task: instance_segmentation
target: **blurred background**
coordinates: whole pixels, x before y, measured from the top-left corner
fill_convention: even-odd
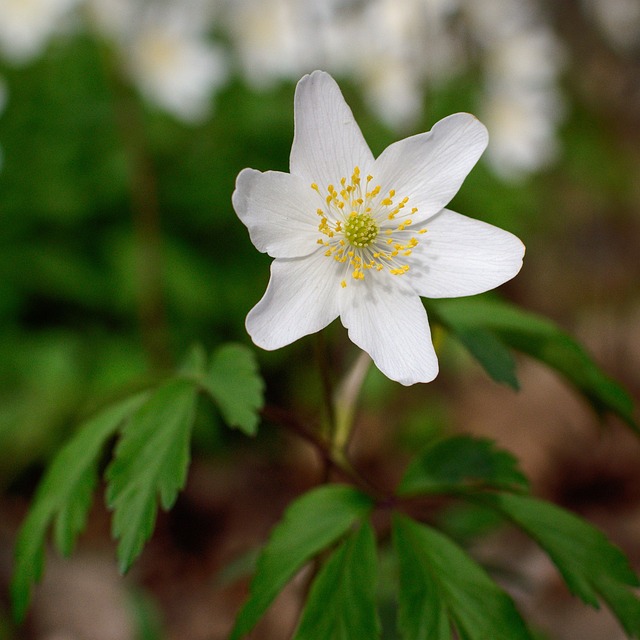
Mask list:
[[[230,206],[235,177],[244,166],[287,171],[293,128],[293,90],[300,76],[319,67],[335,75],[375,155],[396,139],[429,129],[438,119],[456,111],[472,111],[490,128],[490,146],[450,207],[515,232],[527,245],[525,267],[501,293],[526,309],[547,315],[582,341],[604,369],[640,398],[640,0],[0,0],[0,575],[0,639],[91,640],[167,639],[199,640],[224,638],[244,596],[255,550],[292,497],[318,481],[318,463],[306,447],[267,423],[252,443],[220,429],[215,416],[201,411],[194,438],[194,460],[187,488],[170,514],[161,516],[155,536],[129,576],[119,578],[100,495],[75,555],[66,562],[52,555],[25,626],[12,623],[8,595],[13,539],[44,466],[83,420],[110,401],[149,383],[177,364],[194,342],[211,349],[227,339],[248,343],[243,319],[265,290],[270,259],[256,252]],[[537,493],[593,520],[640,565],[640,450],[636,438],[612,420],[603,428],[580,399],[549,371],[524,359],[518,363],[522,390],[517,394],[488,380],[458,347],[444,339],[441,374],[435,383],[404,389],[370,370],[352,450],[357,466],[391,488],[411,452],[433,434],[459,430],[493,437],[517,454]],[[569,597],[551,566],[530,543],[507,531],[475,539],[483,524],[451,512],[440,519],[499,573],[544,639],[615,640],[624,637],[608,614],[589,610]],[[308,365],[314,342],[307,339],[274,353],[257,353],[267,384],[267,401],[314,417],[322,389],[316,371]],[[252,638],[287,638],[300,601],[300,584],[291,585]],[[357,356],[339,325],[329,329],[332,364],[338,373]]]

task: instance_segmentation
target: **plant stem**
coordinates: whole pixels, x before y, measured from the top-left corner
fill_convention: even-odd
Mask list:
[[[169,334],[163,292],[162,238],[160,226],[160,211],[155,173],[144,133],[145,129],[138,98],[132,94],[131,89],[124,83],[111,53],[107,51],[103,55],[106,72],[111,88],[116,126],[128,160],[129,180],[135,247],[137,286],[137,311],[142,341],[153,369],[160,370],[169,368],[173,365],[169,344]]]
[[[318,365],[321,379],[323,400],[325,413],[325,418],[324,423],[325,427],[324,432],[333,441],[336,424],[336,419],[333,392],[333,387],[329,362],[327,356],[327,346],[323,331],[319,331],[315,336],[315,355]]]
[[[268,405],[263,408],[261,413],[265,419],[280,425],[312,445],[319,455],[326,469],[334,472],[380,502],[386,502],[392,499],[391,495],[378,488],[359,472],[344,455],[335,453],[332,445],[305,424],[295,415],[280,408]]]
[[[342,381],[335,395],[335,429],[333,437],[333,446],[336,453],[345,456],[352,433],[353,429],[356,405],[363,384],[372,361],[370,357],[366,352],[362,351],[349,371]]]

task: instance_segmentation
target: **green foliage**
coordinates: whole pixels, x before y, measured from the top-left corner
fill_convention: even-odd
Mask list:
[[[511,598],[496,585],[481,567],[447,537],[431,528],[417,523],[406,516],[396,515],[393,521],[393,541],[399,564],[400,580],[399,603],[399,627],[405,640],[451,640],[453,628],[461,640],[532,640]]]
[[[617,383],[605,374],[578,343],[550,321],[492,297],[479,297],[429,301],[429,311],[468,347],[469,331],[474,335],[475,344],[469,347],[471,352],[490,375],[500,382],[505,382],[505,368],[490,362],[492,347],[497,340],[506,346],[520,351],[539,360],[559,373],[584,395],[598,413],[612,412],[622,418],[628,425],[637,430],[633,415],[633,402],[628,393]],[[477,347],[483,336],[492,336],[482,348]],[[498,351],[498,362],[504,360]]]
[[[500,494],[493,496],[482,496],[482,502],[494,508],[518,526],[539,543],[557,567],[571,591],[586,603],[598,608],[600,599],[604,600],[616,615],[629,635],[640,638],[640,601],[630,590],[640,586],[640,581],[630,567],[627,559],[619,549],[609,542],[602,532],[578,517],[554,505],[527,496]]]
[[[76,536],[84,528],[93,490],[97,481],[99,457],[107,440],[113,436],[118,428],[143,402],[147,395],[141,394],[128,399],[103,411],[83,425],[76,434],[57,454],[47,471],[39,487],[28,515],[19,532],[15,552],[16,562],[12,585],[12,594],[15,615],[19,619],[23,618],[29,599],[32,585],[40,579],[43,568],[46,534],[50,526],[54,525],[56,546],[61,553],[67,555],[71,552]]]
[[[459,325],[455,329],[455,336],[481,365],[490,377],[498,383],[505,384],[515,390],[520,388],[516,373],[516,363],[512,354],[505,344],[493,333],[481,327],[467,327]]]
[[[399,487],[399,495],[431,495],[435,493],[447,493],[466,498],[483,510],[490,509],[503,518],[509,519],[537,541],[556,565],[572,592],[588,604],[597,607],[602,600],[610,607],[631,637],[640,637],[640,601],[631,590],[640,583],[622,552],[608,541],[599,530],[576,516],[554,505],[521,494],[528,486],[512,455],[498,449],[488,440],[457,436],[435,443],[410,465]],[[442,622],[430,619],[430,633],[435,633],[449,616],[441,609]],[[450,638],[448,635],[430,635],[416,637]],[[432,540],[426,547],[436,549],[438,544]],[[410,571],[412,563],[407,560],[405,571]],[[445,550],[433,552],[444,558]],[[495,630],[489,637],[500,637]],[[451,563],[449,577],[454,574]]]
[[[305,563],[344,535],[353,524],[371,510],[373,503],[371,499],[352,487],[341,485],[327,485],[313,490],[300,497],[289,506],[282,520],[274,529],[268,542],[259,558],[255,575],[251,583],[249,597],[241,610],[231,635],[231,640],[239,640],[250,631],[282,588]]]
[[[55,545],[62,554],[70,554],[77,536],[83,529],[98,475],[98,463],[106,442],[120,431],[120,436],[106,473],[108,506],[114,510],[112,528],[114,537],[118,539],[118,558],[121,570],[126,571],[139,554],[153,530],[159,502],[164,510],[170,509],[186,480],[190,456],[191,437],[198,393],[203,391],[213,396],[229,426],[239,427],[248,433],[254,433],[259,419],[258,410],[261,406],[263,384],[251,352],[244,347],[232,344],[219,347],[207,371],[206,356],[200,348],[193,350],[177,376],[169,378],[154,391],[139,394],[105,410],[83,425],[54,458],[42,481],[28,515],[21,529],[16,547],[16,566],[12,587],[15,615],[21,619],[27,607],[32,586],[41,577],[47,531],[53,526]]]
[[[190,446],[198,390],[204,390],[217,404],[226,423],[253,435],[256,431],[263,399],[263,385],[253,354],[242,345],[228,344],[220,347],[214,354],[207,371],[205,354],[199,348],[192,350],[178,377],[171,379],[158,389],[141,409],[134,414],[124,430],[107,473],[108,486],[107,499],[109,506],[114,509],[113,534],[119,540],[118,557],[121,570],[126,571],[139,554],[153,531],[157,513],[157,498],[164,510],[170,509],[185,482],[190,458]]]
[[[327,560],[313,582],[294,640],[350,640],[354,638],[362,638],[373,639],[379,636],[380,628],[376,607],[377,560],[375,535],[370,523],[365,521],[359,528],[351,532]]]
[[[506,451],[497,449],[493,441],[461,435],[436,441],[425,451],[411,462],[401,481],[398,490],[399,495],[446,493],[455,493],[486,489],[500,489],[510,491],[522,491],[528,489],[528,481],[518,467],[517,461],[513,455]]]
[[[631,637],[639,637],[640,601],[631,590],[640,583],[622,553],[594,527],[558,507],[522,494],[529,488],[512,455],[495,447],[489,440],[458,436],[436,442],[409,467],[398,489],[398,498],[410,498],[412,504],[422,496],[438,494],[455,495],[494,524],[510,519],[538,542],[554,561],[572,591],[590,605],[598,606],[600,599],[608,605]],[[367,519],[375,503],[352,487],[330,484],[311,491],[292,504],[274,530],[260,557],[248,599],[238,617],[230,640],[241,640],[253,627],[282,588],[307,561],[346,536],[324,562],[312,587],[294,640],[341,638],[379,638],[380,632],[373,593],[378,565],[373,530]],[[396,503],[392,516],[392,540],[399,573],[398,628],[404,640],[532,640],[532,636],[510,597],[446,534],[419,523],[400,512],[403,500]]]
[[[253,352],[242,344],[228,343],[221,346],[213,353],[210,363],[208,365],[206,354],[201,346],[197,345],[191,349],[180,370],[180,374],[193,381],[215,404],[227,426],[240,429],[244,434],[252,436],[256,434],[260,417],[259,412],[264,402],[264,382],[259,372],[257,361]]]
[[[208,370],[201,382],[218,406],[226,423],[230,426],[238,428],[248,435],[255,435],[258,426],[259,418],[258,410],[262,407],[263,401],[264,382],[259,374],[256,360],[253,352],[241,345],[235,344],[227,344],[222,346],[214,353]]]
[[[173,379],[161,386],[141,408],[133,414],[124,428],[106,475],[108,480],[107,503],[114,511],[112,530],[114,537],[118,539],[118,557],[121,571],[125,572],[141,551],[145,542],[152,534],[156,517],[158,496],[165,511],[172,506],[180,489],[184,486],[190,457],[189,448],[197,395],[197,388],[189,380]]]

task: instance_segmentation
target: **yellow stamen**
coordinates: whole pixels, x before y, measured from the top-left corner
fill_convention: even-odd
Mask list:
[[[360,170],[356,165],[350,178],[344,177],[339,178],[340,191],[332,183],[327,186],[324,196],[325,207],[315,210],[319,218],[318,231],[323,235],[316,243],[325,247],[324,255],[332,258],[339,264],[345,264],[354,281],[364,280],[366,271],[378,272],[386,270],[392,275],[403,275],[409,271],[409,265],[399,263],[398,256],[409,257],[419,242],[416,235],[427,233],[425,229],[410,231],[413,220],[402,211],[410,199],[406,196],[394,203],[396,191],[392,188],[382,200],[377,199],[381,191],[380,184],[369,188],[374,178],[370,174],[366,176],[366,189],[361,187]],[[318,184],[312,183],[311,188],[321,194]],[[401,216],[400,220],[390,227],[389,222]],[[419,209],[413,206],[409,215],[415,214]],[[412,233],[412,237],[401,236],[397,233]],[[347,280],[343,279],[340,283],[343,288],[347,286]]]

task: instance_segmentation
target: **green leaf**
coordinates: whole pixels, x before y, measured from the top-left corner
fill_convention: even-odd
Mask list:
[[[352,532],[349,536],[333,553],[323,566],[313,583],[294,640],[350,640],[354,638],[373,640],[379,637],[380,627],[376,607],[377,566],[376,548],[374,532],[369,522],[365,521],[358,529]]]
[[[443,493],[456,493],[470,490],[497,489],[512,491],[525,491],[529,488],[526,476],[519,470],[516,458],[509,452],[497,449],[493,441],[462,435],[437,441],[410,464],[400,484],[398,491],[399,495]]]
[[[199,344],[195,344],[190,348],[181,364],[179,368],[179,373],[184,375],[193,377],[197,379],[203,378],[206,374],[207,364],[207,355],[203,346]]]
[[[457,326],[454,333],[458,339],[482,366],[487,374],[495,381],[508,386],[515,390],[519,390],[519,384],[516,374],[516,365],[514,357],[506,346],[495,334],[480,327],[471,327]]]
[[[226,344],[219,348],[213,355],[210,367],[207,376],[201,381],[218,406],[225,422],[230,426],[238,428],[248,435],[255,435],[259,421],[259,411],[263,405],[264,382],[259,373],[256,361],[253,352],[240,344]]]
[[[451,640],[454,627],[460,640],[533,640],[510,597],[496,585],[486,572],[449,538],[431,528],[420,524],[403,515],[395,514],[393,520],[393,542],[399,565],[400,581],[398,623],[404,640]]]
[[[640,582],[622,551],[608,541],[604,534],[596,528],[575,515],[555,505],[527,496],[501,494],[493,496],[482,496],[481,502],[490,506],[521,528],[543,548],[557,567],[571,591],[586,603],[598,608],[600,598],[607,603],[631,637],[640,637],[640,601],[630,590],[640,586]]]
[[[188,469],[190,437],[195,411],[197,388],[190,380],[172,379],[155,391],[148,401],[134,413],[124,429],[115,451],[114,458],[107,470],[107,503],[114,510],[112,533],[119,541],[117,554],[121,571],[125,572],[141,551],[145,542],[151,535],[156,520],[158,496],[165,511],[172,506],[180,489],[184,486]]]
[[[52,461],[39,486],[32,505],[18,535],[15,552],[15,568],[12,584],[12,593],[14,613],[17,619],[22,619],[28,605],[32,586],[41,578],[44,562],[44,548],[47,531],[52,523],[55,528],[55,541],[60,552],[66,555],[70,554],[77,536],[84,528],[93,490],[97,481],[99,457],[107,440],[112,437],[122,422],[132,414],[146,398],[146,394],[139,394],[106,409],[82,425],[77,432],[57,454]]]
[[[598,413],[612,412],[620,417],[633,429],[638,430],[633,414],[633,400],[621,386],[604,373],[578,343],[549,320],[492,297],[474,297],[445,300],[429,300],[429,310],[431,315],[456,335],[465,336],[470,331],[480,330],[491,333],[505,345],[530,355],[554,369],[582,393]],[[464,337],[459,338],[464,342]]]
[[[254,577],[251,583],[249,597],[238,615],[230,640],[239,640],[251,630],[280,591],[299,569],[314,556],[337,540],[359,519],[365,516],[373,507],[372,499],[350,486],[333,484],[317,488],[301,496],[288,507],[281,522],[274,528],[269,539],[260,556]]]

